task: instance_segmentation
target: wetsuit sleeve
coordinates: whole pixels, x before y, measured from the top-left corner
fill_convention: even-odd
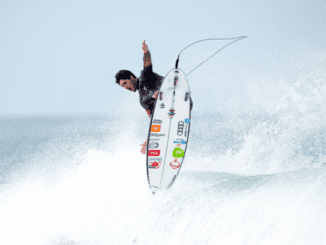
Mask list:
[[[144,69],[148,67],[152,64],[151,60],[151,56],[149,51],[148,50],[145,54],[144,52]]]
[[[152,91],[149,91],[149,94],[143,97],[142,98],[142,103],[144,104],[148,104],[146,105],[153,103],[155,102],[153,101],[157,100],[153,98],[153,95],[156,93]]]
[[[145,53],[144,54],[144,68],[141,75],[144,83],[147,85],[151,85],[149,84],[148,83],[154,78],[153,69],[152,65],[150,52],[149,51]]]

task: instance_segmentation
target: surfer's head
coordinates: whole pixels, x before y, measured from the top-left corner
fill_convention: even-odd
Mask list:
[[[127,70],[121,70],[115,75],[116,81],[116,83],[128,90],[135,92],[136,91],[136,87],[135,85],[137,81],[137,79],[135,75],[131,72]]]

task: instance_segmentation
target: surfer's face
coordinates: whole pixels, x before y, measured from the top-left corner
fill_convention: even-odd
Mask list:
[[[120,86],[124,87],[126,89],[131,91],[135,91],[135,89],[133,81],[134,80],[133,76],[129,76],[132,78],[130,79],[120,79],[120,83],[119,81]]]

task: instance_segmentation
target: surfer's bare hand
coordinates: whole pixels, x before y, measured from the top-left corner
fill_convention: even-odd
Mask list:
[[[148,52],[148,47],[145,42],[145,39],[142,44],[142,48],[144,52],[144,53]]]
[[[144,155],[146,151],[147,141],[147,140],[142,144],[141,145],[142,147],[140,152]]]
[[[159,91],[155,92],[155,94],[153,96],[153,97],[155,100],[158,96]]]

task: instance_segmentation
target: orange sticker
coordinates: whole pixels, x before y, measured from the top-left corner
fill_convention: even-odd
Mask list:
[[[151,132],[160,132],[161,128],[161,125],[152,125],[151,128]]]

